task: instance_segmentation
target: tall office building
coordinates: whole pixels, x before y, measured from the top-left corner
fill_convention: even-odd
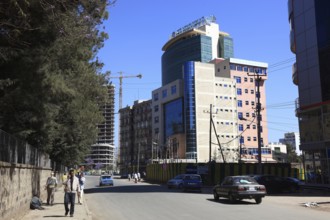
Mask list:
[[[293,65],[292,72],[293,83],[298,86],[298,95],[296,114],[299,119],[300,139],[301,142],[300,147],[304,154],[306,175],[307,180],[311,182],[324,183],[329,183],[330,173],[330,113],[330,79],[329,75],[330,71],[330,67],[329,63],[330,57],[330,1],[314,0],[288,0],[288,11],[290,27],[290,43],[291,51],[296,54],[296,63]]]
[[[96,143],[91,146],[91,153],[86,157],[92,159],[94,164],[103,169],[112,170],[114,167],[114,156],[115,152],[114,143],[114,109],[115,85],[111,84],[107,86],[108,92],[108,97],[107,101],[103,103],[99,103],[100,109],[104,117],[104,122],[98,125],[98,135]]]
[[[268,65],[264,63],[233,58],[233,42],[229,34],[219,31],[219,25],[215,23],[215,19],[213,16],[199,19],[179,29],[172,34],[172,38],[163,46],[162,67],[162,87],[153,91],[153,139],[158,138],[158,147],[163,154],[161,158],[169,158],[169,155],[200,162],[208,162],[208,160],[237,162],[240,158],[246,160],[255,160],[258,153],[258,133],[256,127],[256,95],[261,96],[261,103],[265,106],[265,84],[266,76],[262,77],[260,83],[260,95],[256,91],[256,82],[254,78],[256,73],[260,74],[265,73]],[[266,115],[265,109],[261,114],[263,121],[261,127],[261,143],[268,143],[267,125],[265,127]],[[262,156],[271,158],[271,150],[267,148],[264,144],[262,148]],[[250,121],[241,122],[243,117]],[[240,148],[246,149],[241,153]],[[239,145],[239,138],[243,142]],[[249,77],[247,73],[253,74]]]
[[[216,19],[213,15],[208,17],[203,17],[188,24],[172,33],[171,37],[162,48],[164,52],[162,56],[162,86],[178,79],[183,79],[182,70],[182,66],[185,61],[198,61],[206,63],[215,58],[228,58],[234,56],[233,44],[233,40],[228,33],[219,31],[219,25],[215,23]]]

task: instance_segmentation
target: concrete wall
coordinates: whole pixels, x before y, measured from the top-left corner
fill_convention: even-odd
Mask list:
[[[37,167],[31,165],[17,164],[13,164],[4,162],[0,162],[0,219],[5,220],[9,220],[21,219],[23,215],[30,210],[30,202],[33,195],[37,195],[44,202],[46,201],[47,193],[44,188],[46,181],[50,174],[51,168],[47,168]]]

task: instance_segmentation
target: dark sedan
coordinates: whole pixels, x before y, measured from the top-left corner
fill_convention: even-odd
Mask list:
[[[214,199],[219,201],[219,197],[223,197],[228,198],[231,203],[234,203],[238,198],[238,200],[247,199],[254,199],[257,204],[259,204],[262,202],[262,198],[267,194],[265,186],[259,184],[254,178],[247,176],[227,176],[223,181],[223,182],[215,186],[214,185],[213,191]]]
[[[254,175],[253,178],[260,184],[264,185],[266,188],[268,193],[274,193],[291,192],[295,192],[299,191],[301,185],[300,183],[296,181],[292,181],[292,179],[284,177],[277,176],[271,175]]]

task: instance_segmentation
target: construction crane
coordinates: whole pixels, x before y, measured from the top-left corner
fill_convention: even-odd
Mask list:
[[[123,75],[123,72],[117,72],[121,75],[117,76],[111,76],[108,78],[119,78],[119,111],[122,107],[122,82],[123,78],[132,78],[136,77],[141,79],[142,78],[142,74],[134,75]]]

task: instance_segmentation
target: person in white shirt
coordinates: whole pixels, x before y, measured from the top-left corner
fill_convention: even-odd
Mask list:
[[[70,211],[70,217],[73,217],[74,213],[75,202],[76,194],[80,192],[80,188],[79,179],[74,175],[74,171],[72,168],[69,172],[67,181],[64,183],[65,187],[64,205],[65,207],[65,216],[67,216]],[[70,203],[70,207],[69,209],[69,205]]]

